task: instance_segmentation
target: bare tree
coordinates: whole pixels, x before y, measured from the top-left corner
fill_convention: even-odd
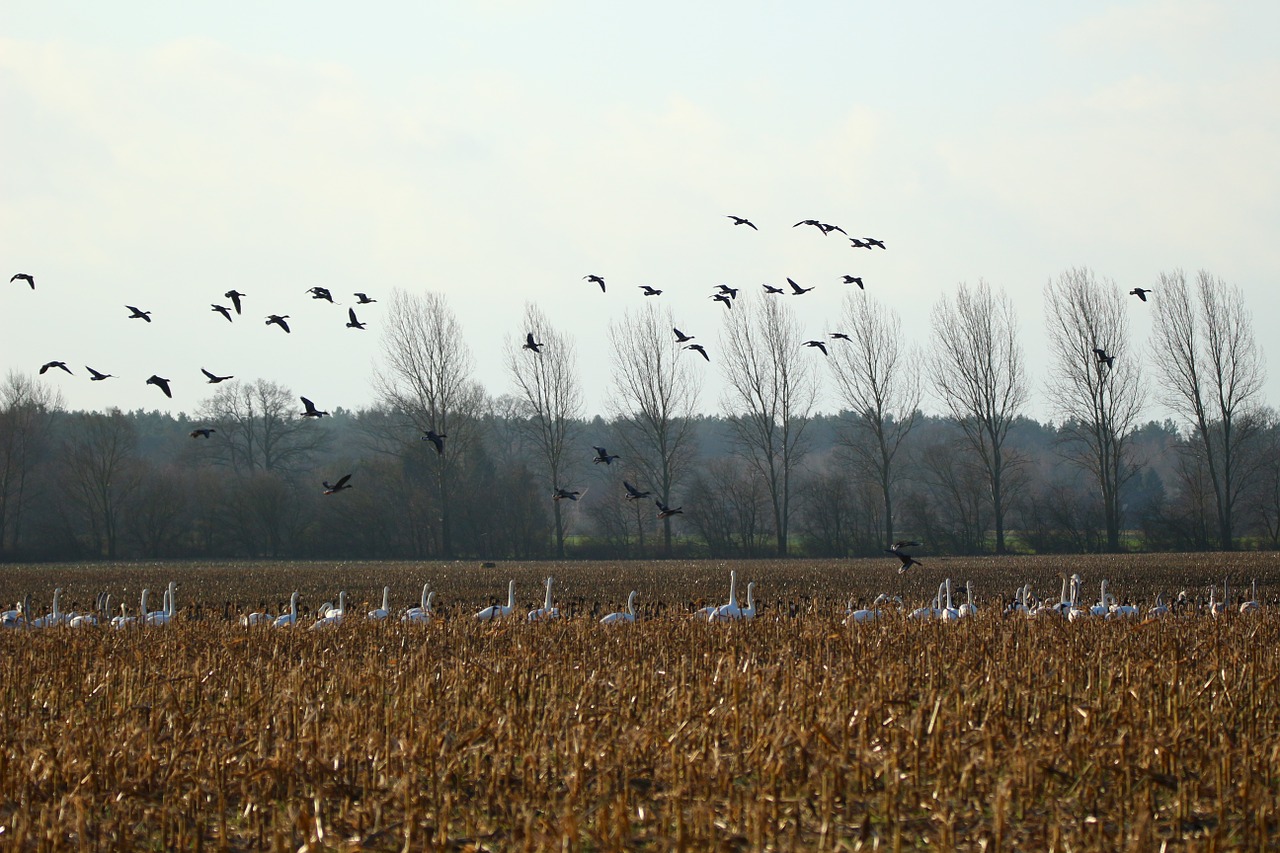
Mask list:
[[[1263,422],[1260,397],[1265,379],[1265,367],[1240,290],[1204,271],[1199,272],[1193,293],[1182,270],[1160,275],[1153,300],[1155,311],[1152,348],[1166,407],[1190,421],[1194,440],[1190,444],[1204,460],[1215,497],[1219,546],[1226,551],[1234,547],[1236,507],[1260,461],[1255,445]]]
[[[693,455],[693,415],[702,382],[693,369],[704,362],[691,352],[682,352],[671,332],[674,323],[671,311],[651,304],[638,311],[627,310],[621,322],[609,324],[608,335],[613,354],[614,392],[608,403],[621,441],[631,463],[644,474],[645,482],[637,485],[642,490],[655,492],[663,503],[670,504],[672,491],[683,475]],[[671,554],[671,520],[663,519],[664,554]]]
[[[1089,269],[1077,268],[1065,271],[1056,282],[1049,281],[1044,288],[1047,339],[1051,362],[1047,385],[1054,412],[1062,419],[1067,458],[1088,473],[1098,485],[1108,551],[1120,550],[1121,488],[1139,470],[1132,457],[1130,441],[1146,398],[1139,363],[1130,347],[1128,317],[1123,294],[1113,281],[1099,281]]]
[[[236,382],[221,386],[199,409],[200,417],[217,430],[201,448],[241,476],[262,472],[291,475],[306,467],[314,454],[327,446],[327,431],[299,415],[303,406],[291,390],[275,382],[260,379],[250,382]]]
[[[69,505],[79,511],[79,520],[88,533],[94,554],[115,560],[124,510],[139,484],[139,463],[136,455],[137,431],[133,421],[116,409],[107,414],[89,413],[76,415],[64,444],[63,457],[65,465],[64,484]]]
[[[375,385],[383,402],[400,414],[418,433],[404,442],[418,447],[414,452],[425,456],[433,474],[439,513],[438,517],[440,549],[445,556],[453,556],[452,518],[450,490],[467,454],[479,441],[485,393],[472,378],[473,356],[463,340],[461,326],[442,293],[410,294],[396,289],[389,298],[382,341],[385,365],[375,373]],[[443,451],[436,453],[434,447],[425,448],[419,439],[429,430],[445,438]]]
[[[791,514],[792,477],[805,454],[804,434],[814,408],[818,387],[811,351],[801,352],[801,331],[793,313],[781,300],[767,299],[762,302],[739,300],[737,309],[727,312],[723,322],[718,363],[728,385],[722,402],[738,452],[766,486],[771,503],[776,553],[786,555]]]
[[[842,319],[844,332],[851,340],[832,341],[831,369],[844,402],[852,412],[852,430],[847,445],[861,473],[877,486],[883,505],[885,543],[895,542],[893,495],[900,478],[900,468],[896,464],[900,450],[918,420],[922,389],[918,357],[904,340],[899,317],[895,312],[869,300],[860,293],[848,293],[846,297]]]
[[[24,515],[33,496],[33,477],[39,466],[51,457],[51,430],[56,413],[62,407],[61,394],[36,382],[27,374],[10,372],[0,390],[0,552],[19,546],[22,539]]]
[[[576,423],[584,411],[581,387],[576,371],[576,352],[572,339],[554,329],[545,316],[535,305],[526,302],[523,333],[506,338],[504,349],[507,372],[517,387],[522,406],[518,422],[523,428],[524,437],[535,449],[539,459],[545,467],[551,488],[567,487],[575,465],[573,455],[566,455],[570,439],[576,431]],[[564,558],[565,520],[560,501],[553,501],[557,557]],[[532,351],[520,343],[529,332],[543,345],[540,351]]]
[[[958,287],[953,302],[944,295],[932,310],[933,347],[931,355],[931,379],[935,392],[962,429],[968,443],[979,460],[987,478],[993,510],[997,553],[1006,552],[1005,519],[1011,502],[1010,473],[1019,461],[1005,446],[1009,430],[1027,400],[1027,388],[1013,302],[1003,293],[997,297],[984,280],[972,289],[962,282]]]

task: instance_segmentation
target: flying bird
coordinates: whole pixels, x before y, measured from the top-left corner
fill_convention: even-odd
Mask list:
[[[834,230],[839,232],[848,236],[844,229],[836,225],[823,223],[818,223],[817,227],[819,227],[825,235]]]
[[[592,446],[596,452],[596,456],[593,460],[593,464],[604,463],[609,466],[614,459],[620,458],[617,454],[610,455],[605,448],[600,446]]]
[[[129,319],[143,319],[149,323],[151,322],[150,311],[143,311],[135,306],[125,305],[131,312]]]
[[[335,494],[343,490],[352,488],[348,481],[352,474],[347,474],[338,479],[336,483],[331,484],[327,481],[323,481],[324,490],[323,495],[329,495]]]
[[[732,310],[732,299],[727,293],[717,293],[709,297],[713,300],[722,302],[728,309]]]
[[[693,340],[695,336],[685,334],[677,328],[673,327],[673,331],[675,335],[677,343],[684,343],[688,341]]]
[[[814,289],[813,286],[806,288],[802,287],[788,277],[787,280],[792,289],[793,293],[792,295],[801,295]]]
[[[843,284],[856,284],[861,289],[865,290],[864,284],[862,279],[863,278],[845,274],[843,277]]]
[[[216,432],[216,428],[196,428],[190,432],[190,438],[195,439],[200,438],[209,439],[212,433]]]
[[[326,288],[318,286],[314,286],[304,291],[312,294],[312,299],[325,300],[333,303],[333,299],[330,291]]]
[[[625,480],[623,482],[627,492],[626,499],[633,500],[645,498],[652,494],[648,491],[641,491]]]
[[[709,362],[709,356],[701,344],[694,343],[686,345],[682,348],[695,351],[702,355],[705,360]]]
[[[824,355],[828,355],[825,342],[818,340],[808,340],[803,343],[804,346],[818,349],[822,351]]]
[[[863,240],[869,248],[877,247],[882,249],[886,249],[885,243],[879,239],[871,237],[864,237]]]
[[[682,507],[671,508],[660,501],[656,500],[654,501],[659,510],[657,517],[660,519],[665,519],[677,514],[682,514]]]
[[[144,381],[148,384],[154,385],[160,389],[168,398],[172,398],[172,395],[168,379],[162,378],[154,374]]]
[[[717,286],[719,292],[727,295],[731,298],[736,299],[739,289],[730,287],[726,285],[721,284]]]
[[[420,439],[424,441],[430,441],[434,446],[438,455],[442,455],[444,448],[444,440],[448,436],[445,434],[441,434],[429,429],[425,433]]]
[[[544,343],[535,342],[534,334],[531,332],[526,335],[526,341],[521,348],[530,350],[539,354]]]
[[[43,374],[52,368],[60,368],[69,374],[74,375],[64,362],[60,361],[50,361],[41,366],[39,370],[39,374]]]
[[[358,320],[354,311],[354,308],[349,308],[348,312],[349,316],[349,320],[346,324],[346,328],[353,328],[362,330],[365,328],[366,324]]]
[[[1137,296],[1141,301],[1146,302],[1147,298],[1146,294],[1152,292],[1152,290],[1139,287],[1136,287],[1132,290],[1128,294]]]
[[[638,287],[643,290],[643,296],[656,296],[661,295],[663,291],[647,285],[642,285]]]
[[[24,273],[17,273],[12,276],[10,280],[11,282],[16,281],[25,281],[33,291],[35,288],[34,277],[30,274]]]
[[[836,339],[848,341],[852,341],[848,334],[840,332],[831,332],[828,336],[832,339]]]
[[[114,377],[114,375],[102,373],[86,365],[86,370],[88,370],[91,375],[90,377],[91,381],[100,381]]]
[[[305,397],[299,397],[305,408],[301,416],[304,417],[312,417],[319,418],[330,414],[326,411],[318,410],[315,406],[312,401]]]
[[[211,306],[212,310],[221,314],[227,321],[231,322],[232,320],[230,310],[228,307],[218,304],[212,304]]]
[[[275,324],[282,328],[286,333],[290,333],[290,329],[285,320],[289,318],[289,315],[276,315],[268,315],[265,324],[268,325]]]
[[[246,295],[233,289],[224,293],[224,297],[231,299],[237,315],[242,313],[241,298]]]
[[[764,289],[767,294],[783,294],[786,292],[781,288],[764,283],[762,285]]]
[[[923,564],[910,555],[900,549],[918,546],[922,543],[911,541],[897,541],[890,548],[885,549],[886,553],[891,553],[898,557],[902,564],[897,571],[901,574],[905,572],[912,565],[918,565],[923,566]]]
[[[850,241],[853,248],[860,248],[871,249],[874,247],[868,242],[861,239],[850,237]]]
[[[1093,351],[1097,359],[1097,363],[1101,364],[1105,363],[1108,367],[1113,367],[1115,355],[1108,355],[1104,348],[1094,348]]]
[[[606,292],[605,280],[600,275],[591,275],[583,276],[584,280],[595,283],[599,285],[602,293]]]
[[[209,384],[215,384],[235,378],[231,375],[225,376],[218,376],[201,367],[201,371],[207,379]]]
[[[576,490],[572,491],[561,488],[555,488],[552,498],[554,502],[564,499],[575,501],[579,499],[581,492]]]
[[[367,294],[360,292],[355,292],[354,294],[358,300],[358,304],[364,305],[377,302],[378,300],[371,298]]]
[[[806,219],[796,223],[793,227],[798,227],[801,225],[810,225],[821,229],[822,223],[815,219]]]
[[[754,230],[759,230],[752,222],[745,218],[732,215],[725,215],[732,220],[735,225],[745,225],[750,227]]]

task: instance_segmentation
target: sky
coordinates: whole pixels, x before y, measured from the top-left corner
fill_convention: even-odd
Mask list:
[[[884,3],[652,2],[641,7],[582,2],[350,3],[53,3],[0,4],[0,252],[1,368],[34,374],[43,362],[63,359],[76,374],[46,373],[70,409],[195,411],[211,392],[199,369],[279,382],[327,409],[375,405],[374,374],[382,360],[381,301],[358,309],[365,331],[344,327],[357,290],[383,300],[393,289],[446,294],[476,360],[476,378],[494,396],[513,390],[501,361],[504,338],[520,336],[525,302],[536,303],[575,343],[589,413],[605,413],[610,389],[607,326],[644,302],[639,285],[658,287],[681,327],[709,345],[700,410],[720,412],[724,389],[714,358],[723,308],[708,297],[718,283],[742,288],[744,300],[789,277],[816,290],[790,301],[810,338],[833,331],[853,274],[902,317],[912,343],[927,347],[930,307],[959,283],[985,280],[1015,301],[1031,385],[1030,415],[1048,419],[1042,288],[1069,268],[1084,266],[1122,288],[1151,287],[1161,272],[1207,270],[1242,290],[1270,368],[1265,396],[1280,403],[1280,350],[1269,342],[1270,321],[1280,310],[1280,56],[1274,49],[1280,6],[1268,2]],[[886,243],[871,252],[794,222],[811,217]],[[211,309],[231,287],[246,293],[244,315],[229,323]],[[1150,310],[1131,298],[1132,334],[1145,359]],[[153,373],[172,380],[173,401],[143,381]],[[290,315],[292,335],[264,323],[269,313]],[[839,409],[834,383],[825,380],[821,409]],[[339,307],[309,298],[310,286],[330,288]],[[153,323],[128,318],[127,304],[152,311]],[[35,275],[36,290],[6,279],[17,271]],[[85,365],[119,377],[90,383]],[[750,217],[759,231],[733,225],[728,214]],[[602,274],[607,292],[582,279]]]

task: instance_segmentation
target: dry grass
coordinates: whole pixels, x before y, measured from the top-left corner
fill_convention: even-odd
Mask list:
[[[891,565],[739,564],[769,607],[750,624],[706,625],[673,614],[701,598],[724,599],[725,564],[500,566],[480,573],[469,566],[202,566],[56,567],[68,609],[70,588],[161,586],[177,576],[185,618],[161,629],[0,631],[4,670],[0,697],[0,847],[11,849],[111,848],[366,849],[624,847],[866,848],[912,846],[1012,849],[1155,849],[1166,839],[1194,846],[1268,848],[1280,837],[1280,615],[1075,624],[1000,618],[991,606],[959,625],[891,621],[849,628],[838,622],[847,596],[899,590]],[[389,581],[403,607],[429,578],[454,616],[426,626],[354,622],[326,632],[244,629],[222,617],[223,601],[276,600],[296,587],[314,601],[335,597],[339,586],[374,604]],[[1045,561],[939,561],[907,584],[908,600],[920,600],[948,570],[994,595],[1027,580],[1056,593],[1056,567]],[[1106,568],[1115,588],[1174,589],[1221,577],[1221,557],[1168,557],[1168,577],[1156,578],[1142,560],[1077,559],[1069,565],[1092,581]],[[578,616],[550,624],[477,624],[465,617],[518,581],[518,608],[541,603],[537,577],[554,573]],[[631,626],[600,626],[587,614],[616,608],[631,587],[639,589],[651,618]],[[1268,589],[1276,578],[1269,555],[1236,555],[1232,581],[1256,574]],[[0,592],[10,599],[50,568],[8,572]]]

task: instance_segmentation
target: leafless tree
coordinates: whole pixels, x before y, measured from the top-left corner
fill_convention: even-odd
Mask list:
[[[24,515],[33,496],[33,476],[39,466],[51,458],[51,430],[56,413],[62,406],[61,395],[55,390],[36,382],[27,374],[10,372],[0,390],[0,552],[21,545]]]
[[[775,547],[778,556],[787,554],[789,525],[791,516],[792,478],[806,451],[804,433],[813,413],[818,387],[812,349],[801,352],[801,331],[793,312],[781,300],[767,299],[762,302],[745,299],[724,315],[718,363],[727,383],[722,403],[738,452],[767,488],[773,516]]]
[[[1132,457],[1130,441],[1146,398],[1139,361],[1130,345],[1127,306],[1121,291],[1113,281],[1099,281],[1089,269],[1074,267],[1044,286],[1047,342],[1051,351],[1047,392],[1056,415],[1062,419],[1067,458],[1088,473],[1098,486],[1108,550],[1120,550],[1122,487],[1139,470]],[[1099,349],[1108,356],[1105,360],[1098,354]]]
[[[116,409],[107,414],[89,413],[76,415],[71,422],[62,454],[65,465],[63,481],[68,505],[79,514],[78,520],[87,532],[95,555],[115,560],[124,510],[139,484],[139,466],[136,454],[137,432],[133,421]]]
[[[1010,474],[1019,461],[1005,446],[1010,428],[1026,403],[1027,389],[1016,315],[1011,300],[1003,293],[997,296],[984,280],[972,288],[961,282],[952,301],[944,295],[932,310],[933,349],[931,355],[931,380],[936,393],[963,431],[968,443],[979,460],[987,478],[993,510],[997,554],[1006,552],[1005,519],[1012,500]]]
[[[533,303],[526,303],[523,327],[519,334],[507,335],[504,346],[504,355],[508,374],[516,386],[521,405],[518,422],[524,428],[522,432],[546,470],[549,489],[570,487],[570,478],[577,466],[570,443],[584,410],[581,386],[576,371],[576,351],[572,339],[553,328],[543,313]],[[559,501],[553,501],[557,557],[563,558],[566,520]],[[528,332],[543,343],[541,351],[535,352],[523,347],[521,342]]]
[[[1202,270],[1191,288],[1183,272],[1161,273],[1152,300],[1155,313],[1152,343],[1153,355],[1165,406],[1191,423],[1194,450],[1203,458],[1215,496],[1219,548],[1234,547],[1236,508],[1261,460],[1256,448],[1263,420],[1261,396],[1266,370],[1241,290]]]
[[[327,433],[322,426],[300,416],[302,409],[299,397],[283,385],[267,380],[260,379],[247,382],[239,381],[222,386],[199,407],[200,418],[217,430],[200,448],[220,464],[228,466],[239,476],[263,472],[280,475],[293,475],[306,467],[313,455],[327,446]]]
[[[895,525],[893,495],[901,476],[897,460],[904,443],[918,421],[922,389],[918,357],[903,336],[900,319],[896,313],[858,293],[848,293],[846,297],[842,319],[842,330],[850,339],[831,341],[831,369],[844,403],[852,412],[851,432],[846,443],[860,472],[877,486],[883,505],[885,543],[895,542]]]
[[[634,484],[644,491],[652,490],[666,505],[672,503],[672,491],[684,474],[693,456],[693,417],[702,382],[695,369],[706,364],[692,352],[682,352],[671,331],[674,323],[671,311],[651,304],[637,311],[628,310],[621,321],[609,323],[608,336],[613,353],[613,393],[608,403],[621,442],[630,462],[644,474],[645,483]],[[671,554],[672,525],[669,517],[663,520],[664,554]]]
[[[473,356],[463,340],[461,326],[443,294],[436,293],[412,295],[396,289],[388,299],[382,343],[385,365],[375,373],[375,385],[383,403],[399,413],[417,433],[404,441],[417,447],[415,453],[425,455],[434,477],[438,508],[440,549],[445,556],[453,556],[452,521],[450,490],[466,456],[478,444],[485,393],[473,379]],[[425,448],[419,438],[429,430],[447,437],[443,453],[436,453],[434,447]]]

